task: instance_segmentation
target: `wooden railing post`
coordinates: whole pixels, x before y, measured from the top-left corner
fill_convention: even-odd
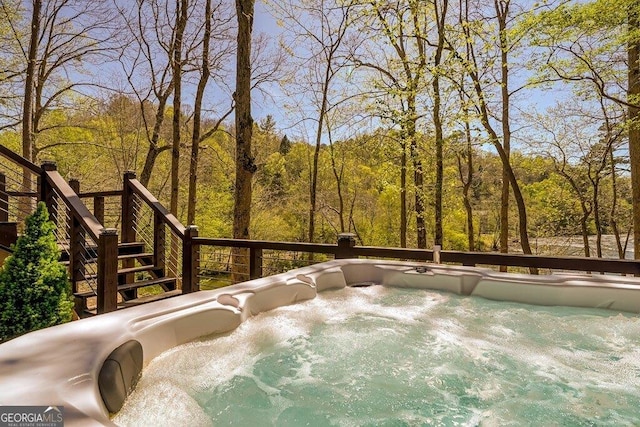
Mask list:
[[[184,294],[193,292],[199,290],[199,281],[198,277],[199,265],[200,259],[199,261],[198,245],[193,239],[198,236],[198,229],[196,225],[191,225],[185,228],[182,252],[182,293]]]
[[[80,190],[80,184],[79,180],[75,178],[71,178],[70,180],[69,178],[69,185],[73,191],[77,194],[79,194]]]
[[[8,222],[9,218],[9,200],[7,191],[6,186],[6,177],[4,173],[0,173],[0,222]]]
[[[72,287],[74,293],[78,291],[77,286],[77,282],[84,280],[84,265],[81,258],[83,253],[85,253],[85,236],[78,220],[72,216],[70,219],[69,230],[70,241],[69,244],[69,252],[70,260],[69,264]],[[79,180],[75,178],[71,178],[68,182],[72,190],[78,195],[80,191],[80,184]]]
[[[41,166],[42,170],[42,174],[39,179],[40,189],[40,201],[44,201],[47,206],[49,213],[50,219],[57,227],[57,203],[55,199],[53,191],[47,180],[47,172],[53,171],[57,171],[57,166],[55,162],[51,161],[45,161]]]
[[[258,248],[249,248],[249,271],[250,279],[256,279],[262,277],[262,261],[263,253],[262,249]]]
[[[129,186],[129,181],[136,178],[136,172],[128,171],[124,173],[123,181],[122,198],[122,234],[121,238],[122,242],[133,242],[136,240],[135,215],[134,194],[130,185]]]
[[[102,230],[98,240],[97,279],[97,310],[98,314],[114,311],[117,309],[117,296],[118,282],[117,278],[118,262],[118,233],[116,229],[112,228],[107,228]]]
[[[338,236],[337,246],[338,244],[338,250],[335,256],[336,259],[341,259],[358,258],[353,254],[353,249],[356,243],[355,234],[351,233],[341,233]]]
[[[154,264],[158,269],[162,269],[166,276],[165,265],[166,253],[166,229],[163,217],[158,211],[154,211],[154,226],[153,230],[154,236],[153,244]]]
[[[69,255],[69,275],[71,279],[72,289],[74,293],[78,292],[78,282],[85,280],[85,268],[83,256],[86,252],[85,243],[85,233],[79,221],[72,215],[70,219],[69,230],[69,247],[68,251]]]
[[[440,245],[434,245],[432,256],[433,262],[436,264],[441,264],[441,256],[442,246]]]
[[[93,199],[94,215],[98,221],[100,223],[104,225],[105,205],[105,197],[103,196],[95,196]]]

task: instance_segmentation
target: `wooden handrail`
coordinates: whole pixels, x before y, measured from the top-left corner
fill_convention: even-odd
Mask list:
[[[356,246],[352,248],[352,250],[355,256],[386,258],[394,258],[421,261],[433,261],[433,251],[421,249],[403,248],[373,247],[371,246]]]
[[[179,222],[177,218],[166,209],[137,179],[129,179],[129,184],[134,193],[138,195],[145,203],[151,207],[153,211],[159,214],[164,218],[164,222],[170,227],[172,231],[182,238],[184,238],[185,232],[185,227]]]
[[[212,238],[197,237],[193,239],[195,244],[213,246],[244,248],[269,250],[292,251],[311,253],[319,253],[335,255],[338,250],[337,244],[317,244],[302,242],[279,242],[273,241],[251,240],[244,239]]]
[[[14,152],[6,147],[0,145],[0,155],[12,161],[22,167],[29,170],[34,173],[39,175],[42,174],[42,168],[29,161],[20,155]]]
[[[546,268],[559,270],[582,271],[589,271],[607,273],[632,274],[636,275],[640,274],[640,261],[612,259],[577,257],[562,257],[478,252],[440,251],[440,258],[442,262],[459,264],[470,266],[481,265]],[[197,237],[192,240],[196,245],[232,247],[266,250],[276,250],[327,254],[336,255],[339,250],[336,244],[317,244],[293,242],[282,242],[251,240],[225,239],[216,239]],[[422,261],[433,261],[433,250],[363,246],[356,246],[349,249],[351,257],[370,257],[404,259]]]
[[[583,257],[562,257],[516,254],[470,252],[448,251],[441,251],[441,262],[448,262],[459,263],[467,265],[483,264],[490,265],[499,265],[523,267],[545,268],[562,270],[585,271],[632,274],[640,274],[640,261],[624,259],[614,259]]]
[[[640,262],[633,260],[629,260],[577,257],[560,257],[518,254],[510,254],[485,252],[440,251],[441,262],[457,263],[470,266],[479,265],[491,265],[500,266],[546,268],[560,270],[585,271],[632,274],[640,274]],[[433,251],[429,250],[374,247],[362,247],[353,247],[353,253],[357,256],[394,258],[433,261]]]
[[[102,231],[103,226],[87,208],[82,202],[78,196],[64,179],[55,169],[51,171],[46,171],[47,182],[51,185],[69,208],[72,214],[80,223],[94,241],[97,242]]]
[[[122,190],[109,190],[107,191],[84,192],[77,193],[80,198],[108,197],[114,197],[121,196],[122,194]]]

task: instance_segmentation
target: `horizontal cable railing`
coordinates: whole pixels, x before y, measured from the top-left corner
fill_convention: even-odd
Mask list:
[[[175,278],[175,286],[184,293],[190,292],[192,288],[191,276],[195,277],[195,274],[183,274],[185,235],[186,229],[135,177],[133,173],[125,174],[122,197],[122,242],[142,242],[146,251],[152,254],[153,263],[156,268],[152,271],[154,275],[169,278]]]
[[[121,225],[121,217],[122,211],[121,207],[122,199],[122,190],[108,191],[86,192],[79,192],[79,182],[76,191],[78,195],[84,202],[87,206],[91,206],[93,215],[107,228],[111,228],[120,229]]]
[[[15,234],[22,230],[25,217],[32,213],[35,207],[35,203],[39,198],[39,185],[38,180],[42,173],[42,169],[18,155],[4,146],[0,146],[0,222],[5,223],[14,223]]]
[[[193,240],[200,262],[198,273],[201,288],[205,289],[218,287],[244,280],[280,273],[295,268],[335,258],[371,258],[433,262],[435,258],[439,263],[494,267],[537,268],[546,273],[574,271],[580,272],[640,275],[640,261],[576,257],[559,257],[514,254],[428,250],[422,249],[394,248],[363,246],[356,246],[353,236],[346,234],[339,236],[338,244],[319,244],[229,239],[210,239],[196,236]],[[234,261],[230,248],[244,248],[247,255]],[[231,276],[234,268],[243,272],[237,279]]]
[[[96,295],[96,311],[100,313],[116,310],[117,306],[118,235],[116,229],[106,229],[88,209],[83,203],[78,195],[57,171],[54,163],[44,163],[43,168],[43,177],[41,181],[41,196],[47,205],[50,213],[56,223],[59,243],[63,248],[67,247],[68,258],[71,280],[74,293],[79,294],[89,292]]]
[[[193,244],[196,249],[199,265],[197,276],[202,289],[216,288],[230,284],[283,272],[291,269],[316,263],[334,258],[339,249],[338,245],[249,240],[237,239],[217,239],[194,237]]]
[[[74,220],[71,209],[65,202],[56,188],[51,188],[49,199],[49,208],[50,220],[56,225],[55,233],[58,244],[63,253],[62,259],[69,263],[70,276],[72,285],[73,294],[85,294],[85,301],[89,298],[97,298],[98,292],[97,250],[98,242],[90,235],[82,224]],[[95,307],[76,307],[77,311]],[[93,302],[97,305],[97,301]]]
[[[25,158],[6,147],[0,145],[0,155],[12,163],[32,172],[37,175],[42,175],[42,168],[36,165]]]

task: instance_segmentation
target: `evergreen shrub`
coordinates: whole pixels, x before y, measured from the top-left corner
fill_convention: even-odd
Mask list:
[[[46,205],[40,201],[35,212],[26,219],[26,228],[24,233],[12,247],[14,253],[7,258],[0,271],[0,341],[4,341],[31,331],[67,322],[72,319],[73,307],[70,284],[65,266],[59,262],[60,252],[53,232],[55,225],[50,221]]]

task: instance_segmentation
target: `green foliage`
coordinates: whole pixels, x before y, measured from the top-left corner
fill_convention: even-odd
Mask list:
[[[580,233],[580,213],[578,203],[571,195],[571,191],[558,175],[552,177],[524,187],[523,191],[528,199],[528,207],[533,219],[530,232],[535,237],[576,235]]]
[[[59,263],[59,252],[53,232],[54,226],[48,219],[48,212],[45,204],[40,202],[34,214],[26,218],[26,230],[13,247],[14,253],[6,259],[0,273],[0,340],[5,340],[35,330],[71,321],[73,306],[70,287],[65,267]]]
[[[291,142],[286,135],[284,135],[280,142],[279,150],[280,154],[285,155],[291,150],[291,146],[292,144]]]

